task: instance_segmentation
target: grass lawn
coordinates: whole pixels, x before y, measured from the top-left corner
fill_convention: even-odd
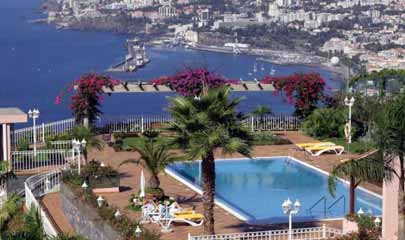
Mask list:
[[[290,142],[275,135],[270,132],[256,132],[252,135],[254,135],[254,141],[253,145],[277,145],[290,144]],[[133,146],[141,143],[144,140],[140,137],[127,137],[123,139],[122,148],[123,150],[130,149],[132,145]],[[158,138],[157,136],[157,141],[163,144],[167,144],[170,140],[171,137],[167,136],[159,136]],[[176,147],[171,148],[175,150]]]
[[[132,145],[133,146],[138,145],[144,141],[141,137],[126,137],[128,138],[124,138],[123,141],[122,149],[130,149]],[[170,141],[170,137],[164,136],[161,136],[157,137],[157,142],[164,144],[166,144]]]
[[[348,144],[346,139],[342,138],[332,138],[330,139],[322,139],[322,141],[334,142],[335,144],[340,145],[345,147],[345,151],[348,151],[352,153],[361,154],[371,150],[372,148],[373,150],[373,144],[369,143],[371,142],[361,141],[355,141],[350,144],[350,147],[348,147]]]

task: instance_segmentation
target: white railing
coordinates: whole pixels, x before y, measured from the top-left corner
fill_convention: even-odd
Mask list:
[[[75,119],[66,119],[62,120],[45,124],[45,123],[40,124],[36,126],[36,138],[37,142],[41,142],[44,143],[48,139],[65,134],[65,133],[70,131],[74,128],[75,124]],[[13,131],[11,137],[13,143],[15,147],[16,146],[23,141],[31,145],[34,141],[33,127],[27,127],[29,128],[18,129]]]
[[[58,236],[58,231],[46,213],[41,206],[37,199],[48,193],[53,192],[59,191],[61,173],[60,169],[56,171],[48,172],[49,173],[35,175],[28,178],[25,182],[25,205],[27,209],[31,209],[31,207],[35,207],[39,212],[43,225],[45,233],[49,236]]]
[[[237,233],[225,234],[209,235],[193,236],[189,235],[187,240],[288,240],[289,230],[285,229],[286,230],[275,230],[269,231],[251,232]],[[342,235],[342,231],[337,229],[326,227],[324,224],[322,227],[306,228],[292,229],[292,236],[294,240],[318,240],[327,239]]]
[[[131,116],[129,117],[124,117],[109,119],[108,118],[99,120],[97,124],[97,128],[103,132],[115,133],[122,132],[143,132],[149,130],[161,130],[162,128],[173,120],[171,117],[165,116],[146,117],[140,116]],[[253,131],[257,131],[261,130],[266,131],[295,131],[300,129],[301,123],[300,118],[293,116],[277,116],[267,115],[263,117],[250,117],[243,122]]]
[[[125,133],[132,132],[144,132],[150,130],[154,130],[158,131],[162,129],[164,125],[171,122],[172,118],[168,116],[150,116],[146,117],[140,116],[130,116],[126,117],[118,117],[101,119],[96,123],[97,128],[104,132],[116,133],[127,132]]]
[[[75,151],[72,149],[48,149],[46,150],[37,150],[35,155],[35,151],[15,151],[11,152],[12,169],[16,172],[21,171],[40,171],[47,170],[58,169],[64,166],[69,162],[75,158]]]
[[[263,117],[254,117],[252,116],[249,123],[251,124],[250,127],[252,131],[261,131],[259,130],[268,131],[295,131],[299,130],[301,126],[301,122],[299,118],[295,116],[279,116],[267,115]]]
[[[51,141],[50,144],[51,148],[54,149],[71,149],[73,148],[72,141],[73,140],[61,140],[59,141]]]

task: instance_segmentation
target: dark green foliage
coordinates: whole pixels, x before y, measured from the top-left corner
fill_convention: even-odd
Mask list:
[[[20,151],[26,151],[30,149],[30,147],[29,143],[27,139],[22,139],[22,141],[21,139],[17,145],[17,150]]]
[[[309,135],[318,138],[331,138],[338,137],[336,138],[344,137],[344,126],[346,122],[346,118],[344,112],[340,110],[332,108],[319,108],[321,109],[316,109],[313,113],[306,118],[302,125],[304,132]]]
[[[150,133],[145,136],[149,136],[140,139],[141,141],[133,142],[136,143],[130,147],[140,154],[140,159],[129,159],[121,163],[120,165],[131,163],[140,164],[145,168],[151,173],[151,177],[148,181],[148,186],[151,188],[159,188],[160,182],[158,175],[169,164],[182,158],[168,151],[168,144],[163,144],[157,141],[158,137],[158,134]]]
[[[256,145],[278,145],[291,144],[291,142],[289,140],[281,138],[277,136],[270,132],[257,132],[253,133],[254,140],[253,144]]]
[[[170,99],[170,104],[169,111],[174,120],[170,124],[169,130],[177,133],[173,138],[173,143],[183,149],[188,159],[196,159],[201,158],[202,174],[203,203],[204,207],[204,232],[207,234],[215,234],[214,223],[215,169],[215,150],[220,149],[226,154],[238,152],[243,155],[250,157],[250,153],[253,142],[253,136],[241,122],[247,118],[236,110],[242,99],[238,98],[234,99],[230,97],[230,88],[226,87],[211,89],[198,100],[191,97],[175,97]]]

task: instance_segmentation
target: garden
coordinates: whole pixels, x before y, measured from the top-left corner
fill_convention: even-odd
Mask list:
[[[173,76],[156,79],[153,83],[167,85],[180,95],[170,98],[168,111],[174,120],[166,125],[162,133],[148,132],[133,134],[120,133],[112,135],[114,140],[109,143],[116,151],[138,151],[142,157],[136,163],[142,164],[153,174],[148,183],[148,193],[158,200],[170,201],[159,187],[158,173],[172,160],[170,154],[173,149],[181,149],[182,156],[178,159],[202,159],[202,179],[204,214],[204,229],[207,234],[215,234],[214,202],[215,188],[215,151],[221,149],[227,153],[237,152],[247,157],[251,157],[252,145],[291,144],[272,133],[261,131],[252,133],[242,123],[247,116],[238,112],[236,108],[242,99],[229,96],[229,84],[236,82],[211,73],[204,69],[188,69]],[[333,182],[338,177],[349,178],[351,192],[363,181],[379,181],[392,175],[389,166],[393,156],[399,156],[402,163],[405,151],[400,143],[401,134],[405,135],[401,117],[403,116],[404,94],[393,97],[382,95],[378,97],[370,97],[360,93],[349,93],[349,98],[355,100],[349,111],[345,93],[336,93],[331,96],[327,95],[325,81],[316,73],[297,73],[290,76],[280,77],[267,77],[262,80],[261,84],[272,84],[276,90],[274,94],[283,94],[288,102],[295,106],[295,113],[302,121],[302,129],[306,134],[322,141],[329,141],[346,146],[346,151],[353,153],[367,153],[376,148],[381,152],[360,160],[351,159],[334,168],[330,180],[330,190],[333,195]],[[74,83],[78,87],[71,106],[78,122],[89,123],[90,128],[101,114],[100,104],[103,87],[113,88],[119,82],[103,76],[87,75]],[[87,201],[97,205],[97,197],[80,187],[86,179],[81,176],[70,176],[68,183]],[[112,215],[118,210],[103,203],[98,209],[105,205],[108,210],[102,213],[113,226],[118,224]],[[145,200],[133,196],[130,200],[130,208],[137,211],[140,206],[132,203]],[[271,114],[270,110],[260,106],[253,114]],[[137,223],[129,223],[125,226],[117,226],[125,229],[129,226],[133,228]],[[358,237],[364,240],[364,231],[360,231]],[[349,127],[347,115],[351,115]],[[404,185],[403,177],[400,184]],[[402,177],[405,170],[401,170]],[[159,160],[158,155],[164,158]]]

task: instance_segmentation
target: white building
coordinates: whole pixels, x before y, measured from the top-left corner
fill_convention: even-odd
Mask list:
[[[175,17],[177,15],[176,10],[176,8],[172,6],[170,5],[172,4],[167,4],[169,5],[164,5],[160,7],[159,8],[159,15],[166,18],[169,17]]]

